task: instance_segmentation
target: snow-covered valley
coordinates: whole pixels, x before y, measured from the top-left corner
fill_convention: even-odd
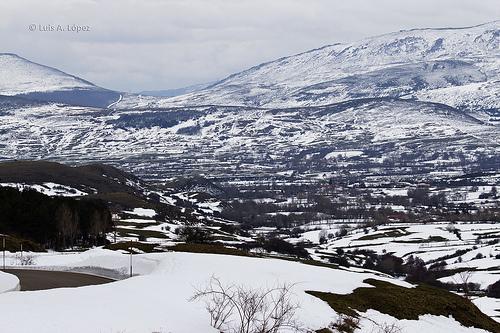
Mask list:
[[[148,96],[107,90],[80,78],[9,53],[0,53],[0,238],[4,243],[7,269],[67,271],[106,276],[116,281],[101,285],[31,291],[23,290],[23,279],[0,271],[0,321],[5,332],[94,332],[125,333],[234,332],[255,333],[316,332],[409,333],[500,332],[499,292],[500,186],[499,60],[500,20],[472,27],[404,30],[349,43],[338,43],[258,65],[211,84],[196,86],[175,97]],[[284,320],[277,329],[238,330],[240,304],[264,304],[254,308],[251,326]],[[199,291],[214,287],[218,293]]]
[[[279,171],[299,170],[304,163],[310,165],[308,171],[320,174],[337,170],[339,166],[326,158],[331,152],[348,149],[360,150],[362,154],[355,158],[348,156],[337,159],[360,165],[369,165],[384,169],[384,161],[405,159],[404,155],[411,156],[415,167],[424,167],[440,156],[451,154],[455,155],[446,169],[450,172],[460,166],[479,171],[490,170],[490,165],[479,165],[478,160],[498,157],[500,138],[499,126],[486,123],[459,110],[438,104],[396,99],[366,99],[335,104],[327,106],[284,109],[261,109],[234,107],[190,107],[155,110],[99,110],[49,104],[5,107],[1,112],[0,137],[2,144],[0,159],[45,159],[77,163],[103,161],[123,167],[145,178],[166,178],[181,173],[187,175],[209,172],[213,176],[228,177],[269,175]],[[458,159],[461,164],[451,162]]]

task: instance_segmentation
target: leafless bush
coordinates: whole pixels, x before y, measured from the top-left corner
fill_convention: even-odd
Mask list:
[[[206,308],[211,318],[211,326],[225,333],[277,333],[286,329],[289,332],[299,332],[300,330],[296,317],[296,311],[300,306],[291,301],[291,289],[292,285],[284,285],[276,288],[268,289],[251,289],[236,285],[225,286],[217,277],[212,277],[205,289],[196,291],[191,301],[205,300]]]
[[[14,265],[25,266],[35,265],[35,258],[33,255],[29,254],[19,255],[21,254],[16,254],[14,260]]]
[[[340,314],[336,321],[330,324],[330,328],[335,332],[347,333],[351,333],[355,332],[355,330],[359,328],[359,319],[356,318],[351,316]]]
[[[375,333],[402,333],[402,329],[395,323],[390,324],[386,323],[381,323],[383,324],[375,324],[378,326],[374,329],[376,330],[371,332]]]
[[[353,333],[360,328],[359,324],[361,320],[356,317],[340,314],[336,321],[329,325],[329,329],[334,332],[345,333]],[[370,333],[402,333],[402,330],[395,322],[390,324],[388,323],[379,323],[365,316],[360,317],[373,323]]]

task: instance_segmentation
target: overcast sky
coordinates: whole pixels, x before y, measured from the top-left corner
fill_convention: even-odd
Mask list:
[[[352,41],[388,32],[419,27],[457,27],[474,25],[500,19],[500,0],[279,0],[45,0],[0,0],[0,52],[12,52],[36,62],[48,65],[81,77],[106,88],[124,91],[159,90],[212,81],[260,63],[332,43]],[[89,32],[42,32],[37,25],[61,26],[65,29],[68,24],[91,27]],[[35,31],[29,31],[30,25],[36,25]]]

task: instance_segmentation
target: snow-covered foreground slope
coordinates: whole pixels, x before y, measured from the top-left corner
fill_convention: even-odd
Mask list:
[[[213,275],[224,283],[241,285],[251,288],[275,287],[284,283],[294,284],[292,298],[301,304],[297,315],[304,328],[317,329],[325,327],[337,317],[336,313],[324,302],[303,292],[307,290],[314,290],[346,294],[361,286],[368,286],[362,281],[368,278],[374,278],[407,287],[412,286],[400,281],[367,273],[362,273],[307,265],[290,261],[207,254],[173,253],[134,255],[134,267],[143,275],[105,285],[76,288],[59,289],[34,292],[16,292],[0,295],[0,312],[2,316],[2,328],[9,332],[91,332],[170,332],[174,333],[217,332],[208,325],[210,321],[202,303],[188,301],[197,288],[203,288]],[[80,266],[97,265],[103,268],[116,269],[128,267],[129,255],[97,249],[78,254],[48,254],[37,257],[37,263],[46,266]],[[486,332],[482,330],[460,326],[454,319],[427,315],[421,317],[418,321],[399,320],[373,311],[368,311],[367,315],[371,320],[389,323],[396,323],[406,332],[410,333],[432,328],[432,332]],[[372,332],[373,321],[362,319],[360,332]],[[30,320],[23,320],[28,313]]]
[[[15,276],[11,274],[5,273],[0,271],[0,294],[3,293],[11,291],[19,290],[19,279]]]
[[[259,65],[239,73],[234,74],[204,90],[168,99],[129,96],[123,101],[122,106],[134,106],[199,105],[207,104],[282,107],[314,105],[324,105],[351,99],[375,97],[416,97],[422,100],[447,103],[452,106],[469,109],[494,109],[499,107],[500,84],[499,59],[500,21],[467,28],[431,29],[418,29],[396,32],[366,39],[358,42],[335,44]]]

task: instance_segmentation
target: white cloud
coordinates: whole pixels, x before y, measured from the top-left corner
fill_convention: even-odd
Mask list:
[[[3,52],[14,52],[31,60],[52,66],[82,77],[102,86],[120,90],[162,89],[210,81],[268,60],[341,41],[350,41],[397,30],[421,27],[468,26],[498,19],[500,12],[497,0],[420,0],[416,1],[386,0],[177,0],[64,0],[42,1],[3,0],[0,4],[0,38]],[[32,32],[28,30],[28,24],[66,24],[89,25],[92,31],[82,33]]]

